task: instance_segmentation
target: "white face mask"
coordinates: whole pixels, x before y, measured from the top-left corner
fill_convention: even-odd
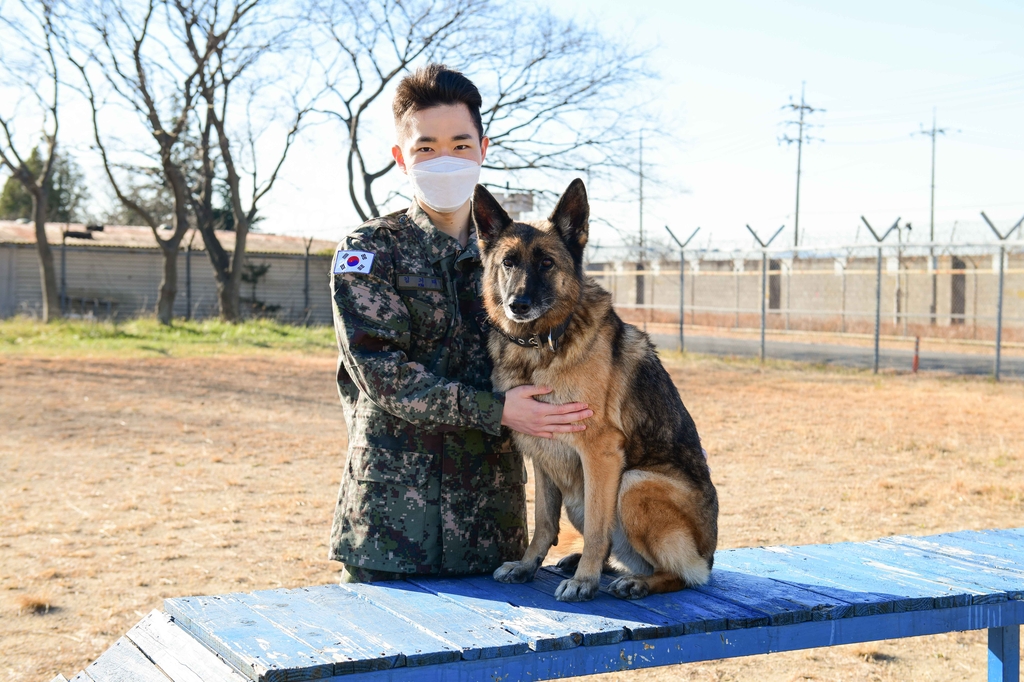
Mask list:
[[[469,200],[479,179],[481,167],[477,162],[459,157],[441,156],[412,165],[407,170],[409,179],[416,197],[428,207],[440,213],[450,213],[456,211]]]

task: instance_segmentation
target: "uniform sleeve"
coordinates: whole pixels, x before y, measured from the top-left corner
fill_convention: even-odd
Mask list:
[[[433,374],[421,364],[410,360],[408,354],[411,342],[411,320],[409,310],[393,285],[393,264],[390,249],[368,236],[357,233],[342,242],[338,249],[359,250],[375,254],[369,273],[336,273],[333,266],[331,279],[335,328],[343,366],[360,391],[383,410],[411,423],[419,425],[438,424],[458,428],[476,428],[494,435],[500,435],[504,394],[482,390]]]

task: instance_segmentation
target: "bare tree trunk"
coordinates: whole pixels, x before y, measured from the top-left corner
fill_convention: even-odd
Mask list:
[[[45,230],[46,214],[46,203],[45,190],[41,190],[38,194],[33,194],[33,212],[37,249],[39,260],[43,305],[42,316],[44,323],[59,318],[62,314],[52,251],[48,242]]]
[[[177,291],[178,274],[177,269],[178,240],[171,240],[160,244],[163,255],[163,273],[160,285],[156,313],[159,322],[165,325],[172,324],[174,307]]]
[[[226,280],[222,280],[218,279],[218,299],[220,307],[220,315],[222,320],[229,322],[236,322],[241,321],[240,302],[240,281],[235,281],[237,278],[231,277]]]

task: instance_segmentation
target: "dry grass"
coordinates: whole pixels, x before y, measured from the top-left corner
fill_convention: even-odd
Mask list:
[[[333,382],[334,356],[263,351],[260,355],[153,358],[82,357],[0,354],[0,558],[0,680],[42,680],[79,671],[165,597],[323,583],[337,579],[338,565],[324,560],[331,516],[347,440]],[[1024,396],[1020,384],[931,376],[875,376],[855,371],[821,371],[774,363],[762,370],[754,363],[691,358],[666,360],[704,437],[721,497],[721,547],[864,539],[882,535],[1021,525],[1024,510]],[[592,678],[599,680],[830,680],[981,679],[985,672],[984,634],[974,632],[698,664]],[[34,616],[36,602],[60,605]]]
[[[49,613],[52,607],[51,600],[47,597],[34,594],[20,594],[14,601],[17,608],[18,615],[27,614],[45,614]]]

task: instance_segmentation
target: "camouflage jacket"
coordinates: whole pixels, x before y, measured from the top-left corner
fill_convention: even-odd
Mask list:
[[[368,569],[424,574],[453,574],[491,571],[502,562],[520,558],[527,541],[524,462],[500,423],[505,395],[491,391],[491,366],[479,317],[483,312],[481,285],[482,268],[475,238],[462,250],[457,240],[436,229],[415,202],[410,209],[367,221],[341,242],[332,267],[333,310],[339,350],[337,381],[348,430],[348,455],[332,526],[330,558]]]

